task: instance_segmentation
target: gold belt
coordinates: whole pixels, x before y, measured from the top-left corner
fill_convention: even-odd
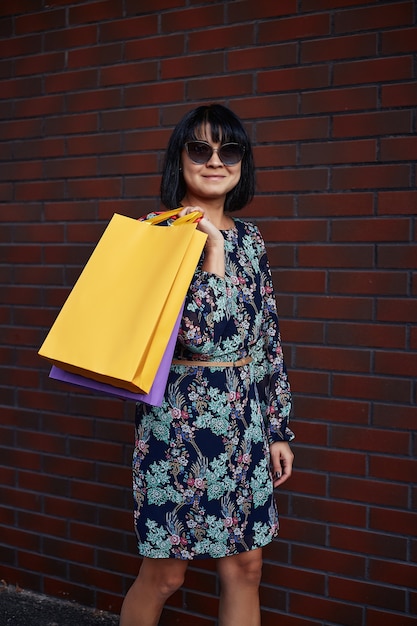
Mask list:
[[[191,360],[177,359],[173,359],[172,365],[182,365],[190,367],[194,366],[197,367],[239,367],[248,364],[252,361],[252,357],[248,356],[235,361],[213,361]]]

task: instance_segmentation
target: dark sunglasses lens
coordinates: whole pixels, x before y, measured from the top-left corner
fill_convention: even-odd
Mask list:
[[[242,160],[244,152],[244,148],[236,143],[229,143],[222,146],[219,151],[219,156],[223,163],[227,165],[233,165],[237,163]]]
[[[207,162],[210,158],[212,154],[212,149],[209,145],[202,142],[194,141],[196,142],[189,142],[186,144],[188,153],[191,160],[196,163],[203,164]]]

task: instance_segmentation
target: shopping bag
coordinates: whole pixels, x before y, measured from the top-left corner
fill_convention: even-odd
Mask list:
[[[157,223],[178,214],[179,210],[166,212],[150,220],[140,221],[116,214],[112,218],[67,299],[38,353],[61,369],[135,392],[149,393],[206,240],[206,235],[196,229],[197,213],[178,218],[169,226],[162,226]]]
[[[49,377],[56,380],[78,386],[96,392],[107,395],[114,396],[127,400],[132,400],[137,402],[141,402],[158,407],[162,405],[165,390],[174,352],[180,324],[183,310],[182,306],[168,344],[161,361],[151,388],[148,394],[136,393],[82,376],[78,374],[72,373],[53,365],[50,372]]]

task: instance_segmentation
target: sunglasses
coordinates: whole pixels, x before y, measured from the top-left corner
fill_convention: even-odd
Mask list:
[[[241,161],[244,155],[245,147],[240,144],[233,142],[223,144],[220,148],[214,148],[208,143],[204,141],[200,141],[196,140],[185,143],[185,147],[190,160],[197,164],[204,164],[208,162],[212,156],[213,152],[217,152],[218,156],[224,165],[229,166],[235,165]]]

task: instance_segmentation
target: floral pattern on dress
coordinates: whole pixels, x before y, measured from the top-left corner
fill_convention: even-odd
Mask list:
[[[136,413],[136,440],[133,458],[133,488],[135,508],[134,514],[139,553],[146,557],[190,559],[224,557],[264,546],[277,535],[279,525],[270,466],[269,445],[275,441],[290,441],[294,436],[288,426],[291,407],[291,396],[283,357],[272,281],[264,242],[258,228],[250,223],[235,219],[235,228],[223,232],[225,243],[226,274],[224,279],[201,269],[201,259],[188,292],[176,348],[176,358],[234,362],[246,356],[253,357],[249,364],[236,367],[172,365],[162,407],[153,407],[139,402]]]

